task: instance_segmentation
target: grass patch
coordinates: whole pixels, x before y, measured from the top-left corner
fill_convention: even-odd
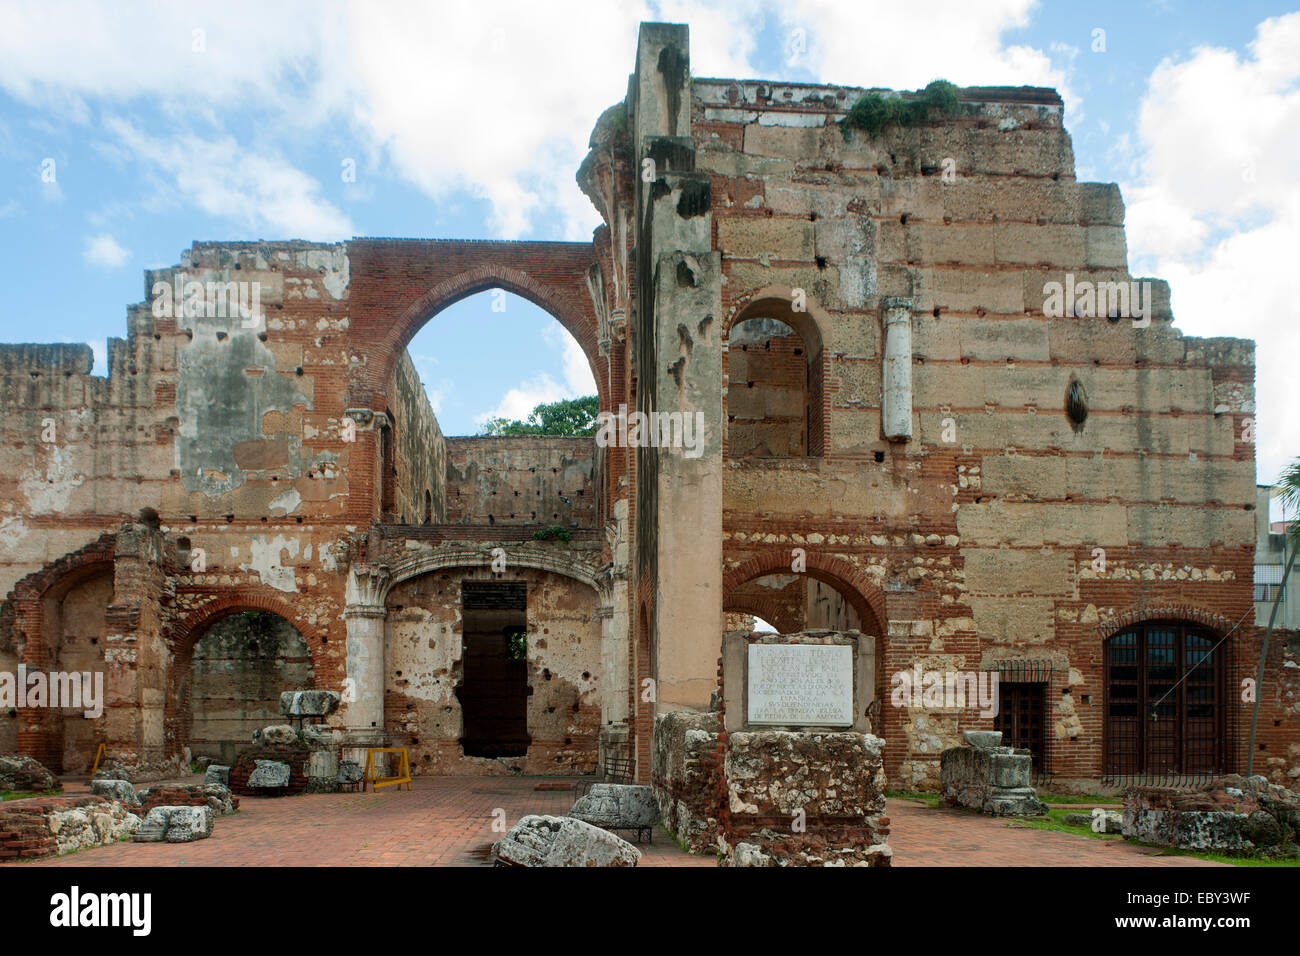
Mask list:
[[[1155,851],[1155,855],[1189,857],[1241,867],[1300,867],[1300,860],[1276,860],[1197,851],[1167,847],[1135,841],[1125,841]],[[1049,830],[1083,836],[1104,841],[1121,841],[1126,839],[1120,834],[1104,834],[1094,832],[1090,826],[1078,826],[1065,823],[1065,815],[1078,811],[1063,809],[1050,809],[1046,817],[1015,819],[1015,825],[1034,829]]]
[[[15,800],[19,800],[43,796],[57,796],[62,795],[62,790],[49,790],[44,792],[26,792],[6,791],[0,792],[0,802]]]
[[[1072,804],[1098,806],[1119,804],[1123,802],[1122,795],[1106,796],[1091,794],[1055,794],[1039,792],[1037,797],[1045,803],[1052,804]]]
[[[1090,825],[1077,825],[1065,823],[1065,817],[1069,814],[1079,812],[1074,810],[1049,808],[1047,815],[1042,817],[1013,818],[1015,823],[1033,829],[1051,830],[1085,836],[1106,841],[1119,840],[1123,839],[1122,835],[1099,833],[1093,831]]]
[[[1167,847],[1133,841],[1138,845],[1157,851],[1157,855],[1191,857],[1241,867],[1300,867],[1300,860],[1292,859],[1263,859],[1254,857],[1229,855],[1218,853],[1196,851]]]
[[[901,791],[887,791],[885,795],[887,799],[905,799],[921,801],[932,807],[938,807],[940,799],[939,794],[931,792]]]

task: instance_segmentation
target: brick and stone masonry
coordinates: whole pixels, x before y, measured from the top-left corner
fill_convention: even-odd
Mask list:
[[[708,712],[726,612],[778,616],[781,631],[854,626],[874,642],[884,773],[897,787],[938,788],[940,752],[993,722],[968,710],[887,705],[890,675],[913,669],[984,671],[1028,661],[1052,673],[1041,699],[1045,770],[1062,786],[1091,787],[1116,772],[1121,731],[1107,721],[1109,640],[1166,621],[1220,643],[1215,770],[1244,769],[1242,679],[1257,667],[1251,576],[1255,533],[1254,343],[1229,337],[1191,338],[1176,329],[1167,284],[1129,273],[1122,198],[1116,185],[1078,182],[1061,97],[1047,88],[961,88],[960,113],[870,135],[841,128],[862,88],[692,76],[686,27],[644,24],[626,97],[598,117],[577,182],[603,218],[591,241],[552,243],[373,238],[330,244],[289,241],[196,242],[174,266],[149,271],[98,376],[87,345],[0,345],[0,502],[0,672],[70,663],[106,672],[106,717],[89,722],[27,707],[0,713],[0,748],[33,756],[57,773],[88,771],[100,744],[138,779],[175,770],[184,748],[236,714],[198,708],[224,676],[194,670],[219,659],[198,646],[221,620],[247,611],[280,616],[301,636],[295,682],[247,693],[250,710],[289,688],[339,691],[344,758],[385,743],[409,747],[414,773],[509,772],[499,762],[463,754],[463,581],[508,581],[526,585],[528,749],[503,762],[535,772],[589,773],[613,753],[630,755],[638,781],[650,782],[657,716]],[[462,439],[443,436],[405,346],[451,302],[498,287],[546,308],[584,350],[602,407],[704,415],[699,458],[668,448],[597,447],[571,439]],[[1295,647],[1278,641],[1266,663],[1256,767],[1277,783],[1300,773]],[[1150,324],[1110,315],[1053,314],[1050,283],[1150,281]],[[262,322],[221,314],[218,283],[259,282]],[[203,309],[162,310],[154,287],[201,282]],[[569,543],[532,537],[556,523],[571,531]]]

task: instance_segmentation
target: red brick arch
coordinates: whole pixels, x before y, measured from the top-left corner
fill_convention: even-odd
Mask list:
[[[293,606],[274,592],[250,587],[239,587],[215,592],[215,599],[191,612],[183,621],[173,627],[168,635],[168,643],[173,655],[167,678],[167,693],[164,708],[165,744],[167,756],[175,753],[188,741],[190,729],[190,669],[194,647],[212,625],[230,615],[247,611],[261,611],[275,614],[292,624],[303,637],[313,661],[312,687],[321,687],[321,662],[318,652],[326,634],[301,619]]]
[[[261,611],[275,614],[291,623],[305,638],[310,649],[321,644],[328,634],[300,619],[293,605],[273,592],[247,587],[240,587],[216,591],[214,600],[196,609],[182,622],[172,628],[168,642],[174,655],[189,657],[196,643],[214,623],[227,616],[246,611]]]
[[[805,548],[807,575],[830,585],[842,593],[857,613],[864,633],[884,636],[886,619],[883,596],[869,578],[854,565],[840,556],[821,553],[811,548]],[[792,574],[791,547],[770,548],[753,555],[724,573],[722,589],[725,608],[733,590],[754,579],[769,574]]]
[[[781,633],[792,633],[800,629],[801,622],[794,619],[789,610],[773,599],[766,599],[751,595],[745,595],[738,598],[729,594],[724,604],[724,611],[757,616],[773,626]]]
[[[1151,607],[1133,608],[1102,620],[1094,631],[1103,642],[1131,627],[1144,622],[1173,621],[1197,624],[1211,630],[1218,637],[1224,637],[1233,629],[1234,623],[1218,613],[1196,605],[1179,602],[1171,602]]]
[[[610,405],[608,373],[598,349],[598,322],[587,284],[588,271],[597,261],[592,243],[390,240],[354,240],[349,250],[352,263],[350,327],[355,348],[367,357],[361,380],[351,390],[349,405],[365,405],[381,411],[377,397],[385,394],[401,354],[415,334],[440,311],[468,296],[500,287],[546,310],[576,339],[588,361],[604,409]]]

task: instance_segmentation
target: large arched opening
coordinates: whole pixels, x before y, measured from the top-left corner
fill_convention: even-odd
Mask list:
[[[41,754],[37,754],[54,774],[88,774],[100,745],[107,742],[107,722],[103,719],[108,687],[106,655],[108,647],[107,613],[115,590],[112,564],[89,564],[70,571],[44,592],[40,600],[40,654],[34,646],[23,655],[31,671],[44,675],[43,706],[26,711],[30,720],[39,730]]]
[[[193,754],[229,762],[239,751],[251,745],[252,731],[285,721],[279,710],[280,693],[318,687],[316,652],[328,638],[297,615],[294,608],[273,593],[249,587],[227,591],[196,610],[173,628],[167,640],[172,656],[166,677],[166,698],[164,706],[164,754],[179,754],[187,745]]]

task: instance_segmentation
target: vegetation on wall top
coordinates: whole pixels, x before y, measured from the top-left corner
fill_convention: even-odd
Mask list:
[[[950,82],[940,79],[928,84],[916,98],[886,97],[878,93],[867,93],[854,103],[841,126],[844,137],[849,140],[853,130],[861,130],[874,138],[889,126],[909,127],[918,125],[933,116],[953,116],[962,112],[957,94],[958,88]]]

